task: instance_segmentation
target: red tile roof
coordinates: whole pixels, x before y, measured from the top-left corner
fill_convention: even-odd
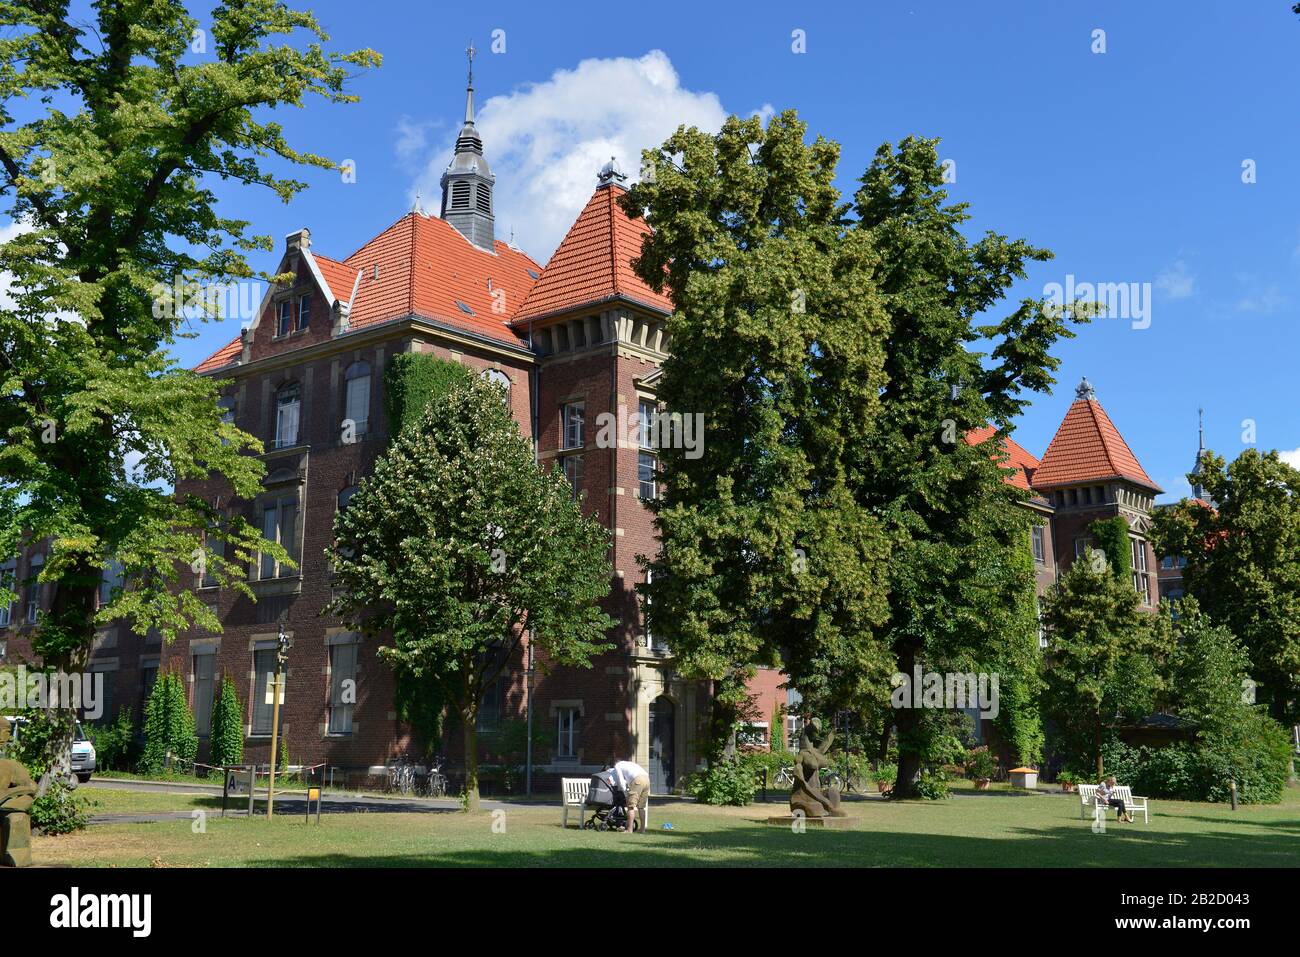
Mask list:
[[[414,314],[501,342],[519,346],[523,341],[509,326],[536,283],[541,269],[531,257],[499,240],[491,253],[474,246],[443,219],[414,212],[407,214],[342,261],[311,253],[334,297],[349,302],[355,284],[358,291],[349,312],[350,328],[355,329]],[[201,373],[222,367],[238,356],[241,342],[238,338],[195,367]],[[362,281],[356,285],[358,271]]]
[[[1071,406],[1042,458],[1032,481],[1034,487],[1040,489],[1108,479],[1123,478],[1158,492],[1163,491],[1147,475],[1131,450],[1100,404],[1094,399],[1077,399]]]
[[[1006,460],[1000,464],[1008,468],[1015,468],[1015,472],[1007,476],[1006,481],[1026,491],[1030,490],[1034,474],[1040,465],[1039,460],[1013,440],[1004,436],[998,444]],[[972,430],[966,434],[965,439],[970,446],[979,445],[987,441],[994,435],[996,430],[993,426],[986,426]]]
[[[641,217],[629,218],[616,201],[627,191],[616,183],[597,189],[551,258],[541,278],[514,319],[516,326],[528,320],[618,298],[629,299],[666,313],[673,311],[669,297],[655,292],[633,272],[631,261],[640,254],[642,238],[650,228]]]

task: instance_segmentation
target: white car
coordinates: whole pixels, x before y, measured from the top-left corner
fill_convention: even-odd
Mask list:
[[[80,721],[76,721],[69,763],[73,774],[82,783],[88,782],[96,768],[97,755],[93,744],[85,732]],[[21,736],[21,730],[26,720],[20,717],[8,716],[12,732],[13,743],[17,743]]]

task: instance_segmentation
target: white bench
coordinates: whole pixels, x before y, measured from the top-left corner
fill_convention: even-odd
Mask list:
[[[585,804],[590,782],[590,777],[584,778],[562,778],[563,814],[562,826],[566,827],[570,808],[574,807],[578,808],[578,821],[581,828]]]
[[[1129,812],[1141,810],[1144,817],[1144,823],[1149,823],[1148,798],[1141,796],[1134,796],[1129,786],[1118,785],[1112,789],[1114,796],[1122,800]],[[1105,813],[1109,805],[1098,805],[1096,795],[1098,785],[1082,784],[1078,786],[1081,802],[1081,820],[1086,818],[1086,810],[1091,806],[1093,810],[1094,818]]]

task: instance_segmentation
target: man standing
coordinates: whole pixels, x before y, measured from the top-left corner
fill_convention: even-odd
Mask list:
[[[614,765],[614,771],[626,795],[627,815],[626,832],[632,832],[640,817],[641,810],[647,808],[650,785],[648,772],[635,762],[628,760],[619,760]]]

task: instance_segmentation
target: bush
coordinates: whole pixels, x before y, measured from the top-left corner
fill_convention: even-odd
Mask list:
[[[1287,731],[1267,716],[1253,709],[1242,715],[1235,726],[1207,736],[1204,741],[1179,743],[1159,748],[1134,747],[1117,740],[1108,741],[1102,749],[1107,774],[1132,787],[1136,794],[1180,800],[1222,802],[1230,801],[1230,781],[1236,779],[1239,803],[1277,803],[1281,801],[1290,769],[1291,745]]]
[[[948,798],[950,793],[946,776],[943,771],[926,769],[922,771],[914,787],[918,797],[928,800],[938,800]]]
[[[135,735],[135,727],[128,709],[122,709],[114,722],[89,726],[88,732],[96,750],[97,767],[104,770],[130,771],[135,764],[138,748]]]
[[[974,779],[993,779],[998,773],[998,762],[986,746],[980,746],[969,751],[964,766],[964,771],[967,776]]]
[[[147,705],[144,726],[145,743],[139,769],[144,774],[157,774],[163,771],[168,753],[176,760],[191,764],[197,755],[198,743],[195,721],[188,707],[184,681],[178,672],[170,672],[157,678]]]
[[[34,799],[30,813],[32,826],[45,835],[53,835],[70,833],[84,829],[89,822],[89,800],[83,796],[78,795],[62,781],[52,779],[45,794]]]
[[[878,765],[873,777],[876,782],[882,782],[891,784],[896,781],[898,774],[898,768],[897,764],[890,762],[883,762]]]
[[[705,771],[689,778],[687,784],[687,793],[691,794],[702,803],[713,805],[746,806],[752,801],[757,785],[754,773],[739,762],[723,762],[712,766]]]
[[[239,692],[235,689],[235,685],[228,674],[221,682],[221,690],[217,695],[217,702],[212,711],[211,762],[219,767],[244,763],[244,711],[239,702]]]
[[[739,758],[739,763],[756,783],[762,779],[763,771],[767,772],[768,787],[774,787],[778,776],[782,768],[793,764],[795,756],[791,751],[769,751],[759,750],[745,753]]]

